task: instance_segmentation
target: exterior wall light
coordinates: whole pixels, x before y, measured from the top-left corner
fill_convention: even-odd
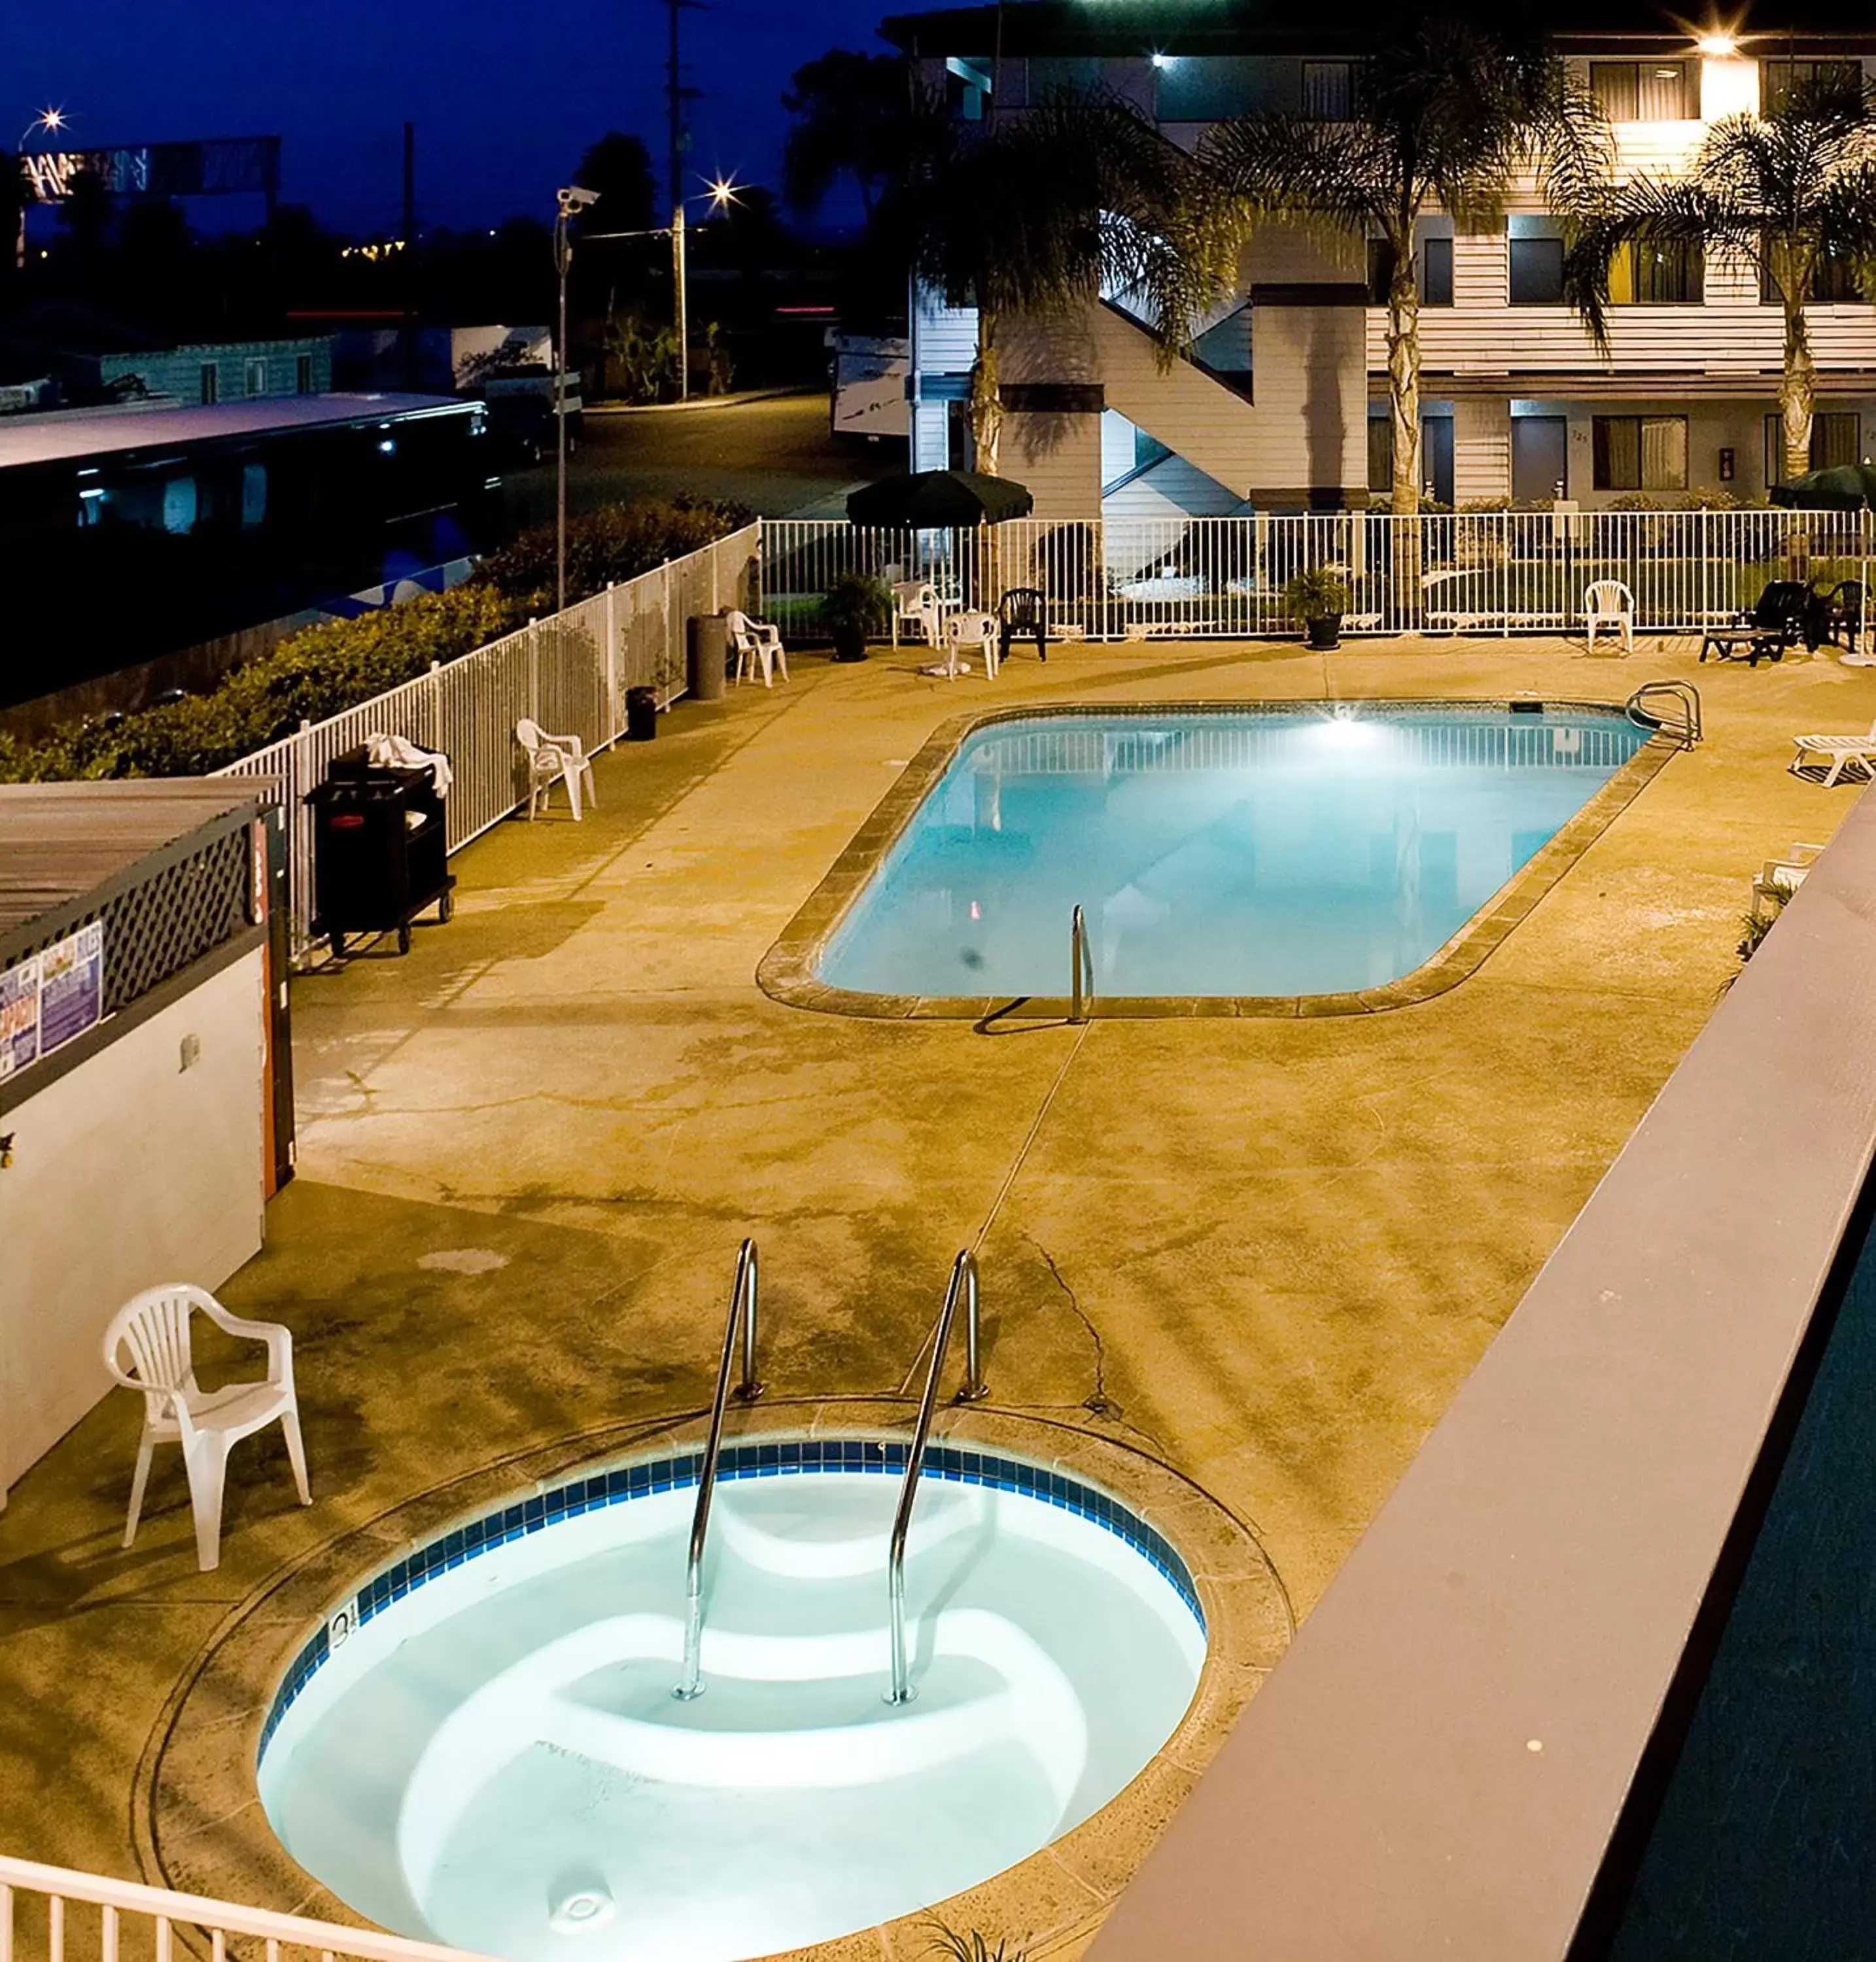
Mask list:
[[[1702,36],[1695,43],[1701,55],[1716,58],[1728,57],[1737,53],[1738,44],[1734,36],[1721,32],[1715,32]]]
[[[1152,52],[1150,57],[1152,66],[1156,69],[1165,69],[1172,66],[1176,57],[1164,51],[1156,50]]]

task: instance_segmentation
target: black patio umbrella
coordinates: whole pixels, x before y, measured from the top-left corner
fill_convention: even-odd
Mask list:
[[[1769,494],[1772,503],[1786,508],[1844,511],[1860,510],[1867,503],[1876,507],[1876,468],[1865,464],[1840,465],[1814,471],[1772,488]]]
[[[845,504],[849,520],[857,524],[922,529],[960,529],[1028,516],[1034,500],[1027,488],[1008,479],[967,471],[946,470],[921,472],[881,480],[851,493]]]

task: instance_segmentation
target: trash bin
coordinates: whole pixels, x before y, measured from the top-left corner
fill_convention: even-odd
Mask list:
[[[730,643],[726,615],[721,612],[690,617],[687,629],[687,689],[692,699],[712,701],[724,698]]]
[[[656,691],[647,685],[628,689],[625,698],[628,740],[648,741],[656,738],[657,708]]]
[[[335,957],[343,954],[345,935],[397,931],[400,952],[408,952],[414,915],[436,903],[443,922],[451,918],[455,879],[447,871],[444,805],[430,769],[372,765],[363,746],[334,759],[325,780],[306,794],[314,823],[315,934],[328,938]]]

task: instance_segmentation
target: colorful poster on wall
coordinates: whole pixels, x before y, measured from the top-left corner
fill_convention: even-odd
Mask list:
[[[103,995],[103,925],[94,921],[40,953],[39,1024],[40,1053],[47,1053],[97,1024],[101,1019]]]
[[[34,954],[0,973],[0,1080],[35,1062],[40,1053],[40,957]]]

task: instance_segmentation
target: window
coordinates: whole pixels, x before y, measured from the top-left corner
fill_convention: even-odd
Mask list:
[[[1416,286],[1422,306],[1450,308],[1453,304],[1453,241],[1450,236],[1430,235],[1421,238],[1416,256]],[[1385,239],[1368,240],[1368,303],[1373,306],[1388,304],[1394,257]]]
[[[1593,424],[1593,487],[1600,490],[1671,490],[1686,488],[1687,422],[1684,416],[1635,417],[1596,417]]]
[[[1814,413],[1812,421],[1808,466],[1813,470],[1845,464],[1855,464],[1862,459],[1861,417],[1857,411]],[[1768,487],[1785,481],[1783,423],[1779,416],[1774,414],[1765,417],[1765,478]]]
[[[1427,306],[1451,307],[1453,304],[1453,239],[1449,236],[1430,236],[1421,241],[1418,256],[1421,300]]]
[[[1370,493],[1385,494],[1392,489],[1392,429],[1390,417],[1385,414],[1369,416],[1367,424],[1367,482]]]
[[[200,371],[200,401],[204,405],[213,405],[219,401],[219,369],[216,363],[211,362],[201,364]]]
[[[1590,64],[1590,87],[1605,115],[1611,123],[1651,123],[1694,120],[1699,118],[1699,70],[1695,62],[1625,62],[1592,61]]]
[[[313,392],[313,363],[311,354],[300,353],[296,358],[296,388],[298,394],[303,395]]]
[[[1809,303],[1824,304],[1858,302],[1864,298],[1858,284],[1855,262],[1847,256],[1828,253],[1814,269]],[[1759,282],[1761,303],[1782,304],[1782,297],[1772,278],[1769,266],[1762,261]]]
[[[267,391],[267,363],[265,357],[248,357],[244,363],[245,394],[251,398],[265,395]]]
[[[1564,246],[1561,238],[1513,235],[1509,241],[1510,264],[1509,296],[1512,305],[1558,305],[1562,303]]]
[[[1842,92],[1860,91],[1864,77],[1861,62],[1854,59],[1766,60],[1760,64],[1761,114],[1779,114],[1790,104],[1795,90],[1811,100]]]
[[[1302,65],[1301,113],[1307,120],[1330,122],[1347,121],[1353,116],[1353,66],[1351,62],[1305,61]]]
[[[1618,251],[1610,269],[1609,296],[1611,304],[1646,305],[1700,304],[1703,296],[1703,256],[1697,244],[1633,242]]]

